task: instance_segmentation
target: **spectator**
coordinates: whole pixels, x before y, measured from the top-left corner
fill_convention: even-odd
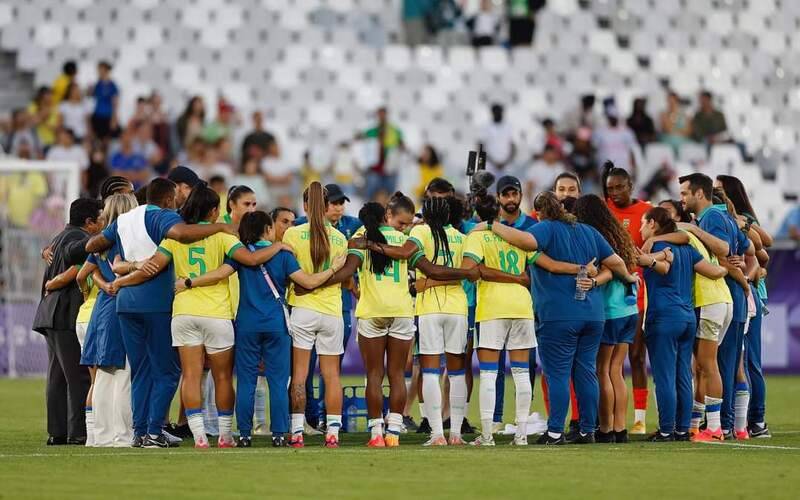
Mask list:
[[[35,100],[30,104],[28,109],[34,126],[39,143],[45,150],[56,141],[56,133],[60,119],[58,111],[58,107],[54,105],[52,91],[49,87],[43,86],[38,89]]]
[[[177,120],[176,125],[179,147],[182,149],[189,147],[193,143],[194,139],[200,135],[205,125],[205,106],[202,96],[196,95],[191,98],[183,112]]]
[[[479,146],[483,148],[486,152],[487,158],[487,170],[498,176],[503,175],[515,157],[516,151],[516,147],[513,141],[513,133],[511,128],[504,120],[504,107],[500,104],[495,103],[491,105],[492,122],[484,126],[479,135]]]
[[[160,164],[163,158],[163,152],[153,139],[153,128],[149,121],[145,120],[137,123],[132,123],[130,127],[134,130],[133,143],[134,150],[139,154],[146,158],[150,167],[153,168]]]
[[[202,166],[204,161],[206,146],[205,142],[199,137],[195,137],[190,144],[188,144],[186,149],[179,154],[177,159],[179,164],[184,165],[194,170],[199,170]]]
[[[799,205],[792,208],[787,214],[775,236],[776,239],[790,239],[800,243],[800,205]]]
[[[683,107],[680,97],[673,91],[669,91],[667,95],[667,109],[661,113],[660,122],[661,133],[659,137],[660,141],[671,146],[677,155],[681,145],[690,141],[691,129],[691,123]]]
[[[358,135],[357,139],[375,139],[377,148],[376,162],[372,165],[367,173],[365,196],[367,200],[373,200],[378,193],[383,192],[387,195],[394,193],[396,188],[397,174],[387,167],[387,157],[398,149],[405,150],[402,131],[388,121],[388,111],[386,107],[382,107],[377,110],[376,115],[378,122],[375,126]]]
[[[104,180],[109,177],[109,173],[107,165],[106,151],[97,143],[91,150],[89,157],[89,165],[83,189],[88,193],[89,197],[96,198],[100,193],[100,187]]]
[[[312,182],[321,182],[321,177],[320,173],[314,165],[311,159],[311,152],[307,149],[303,154],[303,160],[300,169],[300,173],[302,180],[302,185],[305,190]]]
[[[31,120],[30,115],[25,108],[19,108],[12,111],[11,130],[7,137],[7,143],[3,146],[10,156],[22,157],[21,151],[23,148],[30,159],[38,159],[42,157],[41,148],[37,135],[31,124]]]
[[[150,106],[149,101],[146,97],[142,96],[138,96],[136,100],[136,105],[133,114],[128,123],[140,123],[144,121],[149,120],[150,114]]]
[[[597,152],[596,157],[603,162],[610,160],[618,167],[633,172],[636,166],[635,157],[635,151],[637,144],[634,134],[626,125],[620,122],[616,106],[611,101],[606,107],[606,113],[607,126],[595,130],[592,136],[592,142]]]
[[[427,26],[426,19],[432,11],[433,0],[403,0],[402,9],[402,14],[405,42],[412,47],[419,45],[425,45],[430,43],[430,33]]]
[[[41,205],[42,201],[48,194],[48,183],[46,175],[42,172],[30,171],[17,171],[0,174],[0,204],[6,208],[5,217],[13,226],[23,228],[30,227],[30,221],[33,213]],[[19,158],[30,159],[30,148],[27,142],[22,141],[18,144],[20,152]],[[53,233],[49,233],[46,237],[49,240]]]
[[[152,171],[149,167],[147,159],[141,154],[134,149],[135,130],[127,129],[121,134],[116,152],[112,153],[109,159],[109,165],[112,175],[118,175],[127,178],[133,183],[136,189],[146,183],[152,177]]]
[[[118,115],[119,91],[117,86],[111,78],[111,72],[112,68],[111,64],[105,61],[101,61],[98,65],[98,80],[94,86],[92,93],[95,101],[95,107],[91,119],[92,128],[95,136],[102,141],[119,135]]]
[[[578,107],[567,113],[564,118],[562,125],[562,134],[569,139],[573,139],[579,129],[583,127],[588,128],[590,132],[595,128],[599,121],[599,119],[594,109],[596,100],[594,94],[586,94],[581,97],[581,101]]]
[[[204,127],[202,131],[202,137],[208,143],[217,143],[223,139],[230,140],[232,136],[233,129],[238,123],[238,117],[234,108],[231,103],[220,97],[218,103],[218,111],[215,120]]]
[[[525,192],[529,199],[529,206],[533,207],[533,201],[536,195],[540,192],[552,189],[557,176],[564,171],[565,167],[561,161],[559,152],[552,144],[547,144],[539,158],[534,161],[527,174]]]
[[[244,185],[251,188],[256,197],[258,209],[265,210],[271,205],[269,191],[264,175],[260,172],[260,161],[253,157],[243,159],[240,173],[234,176],[230,182],[231,186],[240,185]]]
[[[542,125],[545,131],[545,147],[551,146],[557,151],[560,160],[564,155],[564,141],[557,131],[554,121],[550,118],[546,118],[542,121]]]
[[[648,115],[646,109],[647,101],[645,97],[634,98],[632,114],[627,121],[627,125],[633,132],[639,145],[644,148],[647,143],[654,142],[656,138],[656,131],[653,119]]]
[[[288,161],[281,157],[269,155],[261,161],[261,169],[264,174],[270,190],[270,198],[277,206],[296,207],[296,198],[295,194],[296,188],[296,179],[300,170],[298,162]]]
[[[501,18],[494,10],[493,4],[491,0],[481,0],[480,8],[479,12],[468,21],[467,25],[471,33],[471,42],[474,47],[478,47],[495,45],[500,29]]]
[[[59,110],[61,117],[63,127],[70,129],[74,133],[76,141],[81,142],[87,137],[89,126],[89,117],[91,114],[91,106],[87,101],[83,99],[82,93],[78,84],[74,82],[70,83],[66,91],[65,98],[59,105]]]
[[[507,2],[509,25],[509,43],[512,47],[521,46],[530,46],[533,40],[535,25],[535,13],[544,6],[546,0],[511,0]]]
[[[419,183],[416,190],[417,199],[422,199],[426,189],[430,182],[436,178],[443,178],[445,174],[436,151],[430,143],[423,146],[419,161]]]
[[[334,183],[338,184],[344,191],[352,192],[356,179],[358,167],[349,142],[343,140],[338,146],[333,158],[332,171],[334,179]]]
[[[244,138],[241,149],[241,157],[244,159],[254,158],[257,162],[261,161],[271,149],[273,144],[276,144],[275,136],[264,129],[263,122],[263,115],[261,111],[254,111],[252,114],[252,122],[253,128]]]
[[[572,144],[572,150],[567,158],[567,163],[576,173],[583,183],[588,184],[597,179],[597,162],[594,148],[591,141],[591,130],[587,127],[580,127],[576,132]]]
[[[466,30],[462,29],[463,21],[463,15],[462,8],[459,1],[455,0],[434,0],[435,4],[428,18],[428,28],[432,35],[435,35],[436,43],[443,47],[450,47],[456,45],[462,45],[467,43]]]
[[[713,104],[713,98],[711,92],[705,90],[700,93],[699,100],[699,108],[697,112],[694,116],[691,123],[691,136],[694,141],[709,144],[713,144],[726,141],[730,138],[727,133],[727,124],[723,113],[715,108]]]
[[[57,143],[52,146],[47,152],[46,159],[52,161],[61,161],[74,162],[79,165],[83,181],[82,185],[86,185],[86,178],[89,165],[89,160],[85,149],[78,143],[76,143],[76,138],[72,130],[62,127],[57,134]]]
[[[156,165],[156,169],[160,174],[164,174],[168,169],[170,160],[172,156],[172,150],[170,140],[170,126],[167,112],[162,107],[162,97],[158,92],[153,91],[150,96],[150,121],[152,128],[152,138],[159,148],[162,154],[162,161]]]
[[[73,60],[67,60],[62,67],[62,72],[55,80],[52,87],[54,104],[58,105],[63,99],[67,99],[69,95],[69,87],[74,83],[76,83],[76,78],[78,70],[77,63]]]
[[[197,172],[200,177],[204,179],[209,179],[215,176],[223,177],[225,180],[233,178],[234,172],[232,166],[225,158],[226,139],[222,138],[215,143],[211,144],[206,144],[204,150],[204,154],[200,163],[197,167]]]

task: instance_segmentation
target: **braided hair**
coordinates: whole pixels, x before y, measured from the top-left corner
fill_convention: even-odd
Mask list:
[[[367,202],[360,210],[358,216],[364,225],[366,236],[368,240],[379,244],[387,244],[387,240],[379,228],[384,224],[386,216],[386,209],[380,203],[374,202]],[[384,274],[394,260],[378,252],[369,250],[369,267],[373,274],[380,275]]]
[[[426,198],[423,204],[422,211],[422,215],[425,222],[429,227],[433,238],[434,246],[433,263],[437,264],[440,256],[444,256],[444,266],[452,266],[452,257],[450,251],[446,230],[446,226],[450,224],[450,204],[447,198],[436,197]]]
[[[621,177],[627,180],[627,181],[632,187],[632,179],[628,171],[623,168],[617,168],[612,161],[606,160],[603,166],[602,181],[602,186],[604,199],[608,199],[607,184],[608,177]]]

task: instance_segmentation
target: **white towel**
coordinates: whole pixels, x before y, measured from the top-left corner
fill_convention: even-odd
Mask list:
[[[127,261],[141,261],[149,258],[154,254],[157,249],[157,245],[150,237],[145,226],[145,213],[147,210],[147,205],[143,205],[119,216],[117,220],[117,229],[120,239],[124,256]]]

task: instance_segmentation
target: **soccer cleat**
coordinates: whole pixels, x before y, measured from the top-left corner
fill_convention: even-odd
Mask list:
[[[71,437],[67,439],[67,443],[65,444],[72,445],[86,446],[87,438],[85,437],[79,437],[75,438]]]
[[[750,436],[747,430],[745,429],[740,429],[742,430],[737,430],[734,432],[734,436],[736,440],[749,440]]]
[[[289,441],[288,446],[292,448],[304,448],[304,439],[302,433],[294,433],[291,437]]]
[[[426,434],[430,434],[432,431],[432,429],[427,418],[423,418],[417,428],[416,433]]]
[[[316,435],[322,435],[324,432],[324,430],[319,430],[311,426],[307,423],[304,423],[304,434],[311,436]]]
[[[166,431],[162,430],[162,434],[166,439],[171,447],[178,447],[183,440],[183,439],[175,436]]]
[[[453,446],[463,446],[468,444],[461,436],[453,435],[451,435],[448,440],[448,445]]]
[[[67,438],[65,437],[58,437],[50,436],[47,441],[45,445],[50,446],[67,445]]]
[[[679,432],[675,432],[673,437],[675,442],[687,442],[691,441],[691,436],[688,432],[684,432],[680,433]]]
[[[724,438],[727,440],[732,440],[734,439],[734,435],[732,431],[724,429],[722,430]]]
[[[188,423],[180,424],[174,424],[170,423],[165,427],[165,431],[174,436],[181,438],[191,438],[192,434],[190,429]]]
[[[218,442],[218,448],[234,448],[236,447],[236,443],[232,438],[229,442],[221,437],[219,437]]]
[[[369,448],[382,448],[386,447],[386,444],[383,436],[379,434],[368,441],[367,446]]]
[[[265,424],[259,424],[253,427],[252,435],[262,436],[266,436],[269,435],[269,431],[267,425]]]
[[[646,433],[646,427],[645,422],[640,421],[636,421],[630,431],[630,434],[641,435],[647,434]]]
[[[250,437],[239,436],[236,446],[238,448],[248,448],[252,447],[252,441]]]
[[[688,431],[691,436],[694,436],[702,432],[699,428],[690,428],[689,431]]]
[[[338,448],[339,446],[339,437],[333,434],[329,434],[327,435],[326,436],[324,444],[323,442],[323,447],[328,448]]]
[[[278,448],[287,446],[287,442],[286,437],[282,434],[274,434],[271,439],[272,445],[272,447]]]
[[[416,432],[418,428],[418,427],[414,420],[412,416],[403,416],[403,426],[406,430],[406,432]]]
[[[577,435],[571,436],[567,436],[565,439],[568,444],[593,444],[596,442],[594,433],[585,433],[578,431]]]
[[[491,446],[491,447],[495,446],[495,442],[493,436],[488,438],[485,437],[481,434],[474,440],[469,445],[476,446]]]
[[[772,437],[768,427],[765,422],[763,427],[755,423],[754,423],[749,426],[748,430],[751,438],[756,439],[764,439]]]
[[[143,446],[144,436],[134,436],[131,445],[132,448],[140,448]]]
[[[536,444],[539,445],[562,445],[566,444],[566,441],[563,432],[556,439],[550,436],[549,432],[545,432],[537,439]]]
[[[444,419],[443,422],[443,429],[446,430],[450,430],[451,425],[451,421],[449,416],[448,418]]]
[[[708,429],[704,430],[692,436],[692,442],[705,442],[720,441],[724,441],[724,437],[721,429],[717,429],[716,431],[712,431]]]
[[[448,444],[447,440],[442,436],[438,436],[436,437],[432,437],[427,441],[422,446],[428,447],[447,446]]]
[[[206,440],[202,440],[200,441],[196,441],[194,445],[195,450],[196,449],[208,449],[210,446],[208,441]]]
[[[527,436],[516,436],[516,434],[510,443],[510,445],[515,446],[527,446],[528,444]]]
[[[595,438],[597,443],[616,443],[616,433],[612,430],[608,432],[603,432],[598,430],[595,434]]]
[[[614,431],[615,437],[615,443],[628,443],[629,441],[628,432],[625,428],[621,431]]]
[[[385,445],[387,448],[390,447],[397,447],[400,445],[399,440],[399,435],[394,434],[390,433],[387,433],[384,438]]]
[[[162,433],[155,437],[150,436],[149,434],[145,436],[143,441],[142,448],[152,449],[159,448],[168,448],[172,446],[164,433]]]
[[[660,432],[656,432],[647,438],[648,442],[674,442],[675,440],[673,433],[665,434]]]
[[[462,423],[461,429],[461,433],[462,435],[467,434],[472,434],[476,433],[475,429],[474,428],[469,422],[467,418],[465,417]]]

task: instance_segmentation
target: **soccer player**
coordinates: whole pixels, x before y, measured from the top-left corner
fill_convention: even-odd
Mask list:
[[[292,434],[289,445],[296,448],[303,447],[304,412],[306,407],[306,381],[309,371],[311,352],[315,347],[320,359],[320,370],[327,389],[325,396],[327,413],[325,447],[338,448],[343,398],[340,377],[340,357],[343,352],[344,322],[342,316],[341,283],[336,284],[300,294],[294,284],[289,287],[288,302],[293,307],[291,317],[293,344],[291,394],[291,426]],[[325,216],[328,201],[326,192],[320,183],[315,181],[310,184],[303,194],[303,200],[309,222],[287,229],[282,241],[291,246],[302,269],[309,274],[319,272],[329,267],[334,258],[347,253],[347,241],[345,236],[326,221]]]
[[[692,409],[692,383],[691,362],[695,336],[697,331],[692,292],[695,271],[710,279],[719,279],[727,274],[726,269],[704,260],[701,254],[689,245],[676,245],[664,242],[658,242],[653,245],[653,254],[639,254],[638,264],[645,268],[644,277],[647,283],[648,307],[645,328],[645,338],[656,389],[656,395],[659,417],[659,429],[650,438],[651,442],[688,441]],[[643,239],[676,232],[677,228],[668,211],[660,206],[649,210],[643,217],[640,230]]]
[[[636,247],[641,248],[643,242],[639,229],[639,225],[642,217],[652,206],[649,202],[640,200],[633,197],[633,182],[631,176],[625,169],[615,168],[613,162],[606,160],[602,177],[603,193],[609,209],[614,216],[631,236]],[[646,414],[649,392],[647,386],[646,351],[642,329],[644,318],[646,290],[644,286],[640,286],[637,299],[638,313],[638,320],[635,337],[629,351],[634,402],[634,423],[630,434],[646,434]]]
[[[581,194],[581,186],[579,178],[574,174],[570,172],[563,172],[557,176],[554,184],[553,191],[559,201],[562,201],[567,198],[578,198]]]
[[[638,311],[636,304],[628,304],[627,297],[629,285],[614,277],[608,268],[602,270],[593,282],[594,287],[603,285],[603,295],[605,310],[605,323],[597,360],[600,392],[599,419],[599,427],[596,433],[596,441],[603,443],[620,443],[629,442],[626,427],[627,405],[627,390],[623,370],[628,347],[633,341],[636,330]],[[596,195],[588,194],[578,199],[575,205],[575,214],[578,221],[593,227],[599,231],[617,255],[621,257],[630,271],[635,270],[637,265],[637,252],[631,237],[620,222],[616,220],[604,201]]]
[[[161,428],[178,383],[180,372],[175,352],[172,347],[170,332],[172,302],[174,297],[172,272],[163,272],[154,278],[139,285],[121,288],[116,303],[126,353],[131,366],[132,399],[135,447],[169,447],[170,443]],[[157,250],[157,243],[167,238],[189,243],[200,240],[218,232],[234,230],[223,224],[185,224],[175,211],[176,191],[175,183],[169,180],[156,178],[147,186],[147,203],[124,214],[86,244],[86,251],[93,253],[102,252],[117,242],[122,260],[140,262],[150,258]]]
[[[176,184],[176,201],[175,199],[176,209],[182,207],[188,198],[192,190],[201,180],[193,170],[185,166],[179,165],[170,171],[167,178]]]
[[[271,218],[261,210],[244,214],[239,225],[239,232],[242,243],[253,251],[273,246],[282,249],[264,265],[247,266],[227,256],[224,264],[216,269],[191,280],[192,291],[202,287],[213,286],[236,273],[240,276],[241,298],[236,316],[235,371],[237,378],[236,403],[237,424],[240,435],[236,447],[248,448],[252,446],[254,399],[257,378],[262,370],[259,365],[264,360],[264,369],[270,390],[270,427],[273,447],[284,447],[287,442],[285,435],[289,430],[289,404],[287,388],[290,375],[291,339],[286,321],[284,296],[287,283],[291,280],[307,289],[314,289],[329,279],[344,262],[343,256],[332,263],[332,267],[311,276],[302,271],[294,256],[275,242],[275,229]],[[186,281],[179,278],[176,282],[176,290],[179,295],[186,290]]]
[[[746,293],[749,289],[748,282],[735,279],[739,276],[734,270],[745,254],[755,256],[755,249],[745,234],[739,229],[735,220],[726,212],[713,208],[713,182],[708,176],[698,173],[679,177],[681,200],[687,212],[695,213],[695,219],[700,228],[728,244],[724,251],[716,254],[720,262],[729,272],[725,279],[733,300],[733,318],[729,327],[726,331],[718,350],[718,361],[723,387],[723,400],[721,414],[721,423],[725,438],[733,438],[734,416],[734,399],[736,375],[742,345],[744,341],[744,332],[747,315]]]

